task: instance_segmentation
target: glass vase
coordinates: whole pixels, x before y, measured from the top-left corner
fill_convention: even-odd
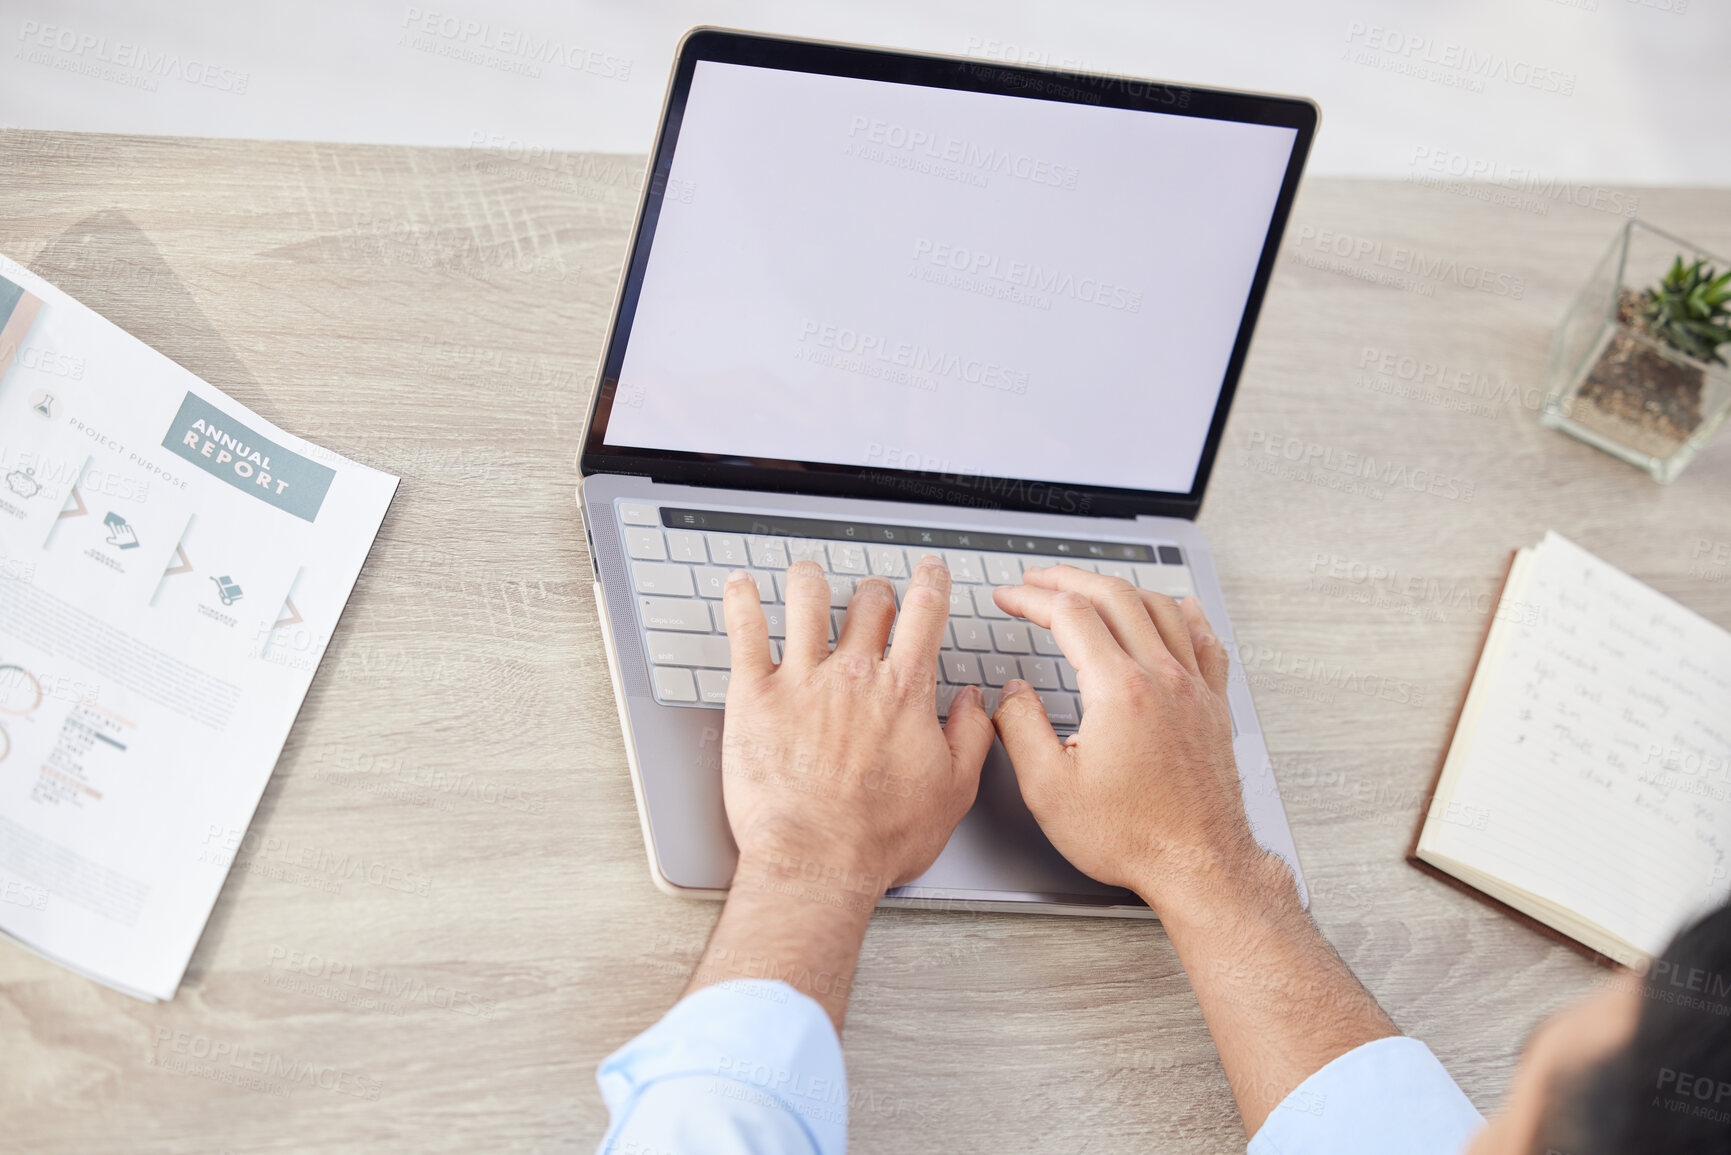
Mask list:
[[[1648,334],[1640,315],[1642,292],[1658,285],[1679,255],[1685,266],[1699,258],[1722,274],[1731,264],[1707,251],[1633,218],[1624,226],[1556,330],[1541,421],[1640,468],[1662,484],[1674,481],[1731,412],[1731,369],[1690,356]]]

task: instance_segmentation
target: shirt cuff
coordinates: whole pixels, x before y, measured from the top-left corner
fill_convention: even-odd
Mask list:
[[[1417,1039],[1395,1036],[1368,1042],[1333,1060],[1305,1080],[1269,1116],[1247,1147],[1247,1155],[1376,1155],[1396,1150],[1406,1155],[1456,1155],[1484,1121],[1426,1045]]]
[[[848,1096],[840,1041],[828,1016],[817,1002],[780,981],[740,980],[708,986],[682,999],[662,1019],[602,1061],[596,1078],[612,1119],[599,1151],[608,1155],[665,1155],[700,1150],[725,1155],[844,1155]]]

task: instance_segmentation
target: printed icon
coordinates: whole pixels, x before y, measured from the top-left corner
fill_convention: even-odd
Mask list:
[[[243,590],[229,576],[225,575],[220,577],[212,577],[211,580],[216,584],[220,598],[224,606],[229,606],[243,597]]]
[[[61,510],[58,515],[59,519],[78,517],[87,515],[89,511],[80,494],[75,483],[70,491],[69,505]]]
[[[15,470],[7,475],[7,482],[10,489],[18,496],[27,499],[36,495],[41,489],[40,483],[35,480],[31,467],[20,470]]]
[[[52,419],[56,414],[58,403],[54,395],[45,390],[37,390],[29,399],[30,407],[42,417]]]
[[[111,511],[105,516],[104,523],[109,529],[109,536],[105,542],[122,550],[138,548],[139,544],[135,530],[121,514]]]

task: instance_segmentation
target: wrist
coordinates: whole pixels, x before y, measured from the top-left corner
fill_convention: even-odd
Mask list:
[[[687,991],[734,979],[780,980],[819,1002],[839,1032],[843,1024],[861,945],[881,888],[872,874],[855,866],[825,862],[784,850],[752,848],[741,853],[725,908]]]
[[[788,845],[766,845],[742,848],[732,883],[732,892],[772,896],[797,907],[812,906],[841,910],[868,916],[893,881],[883,869],[867,856],[846,853],[833,848],[823,854]]]
[[[1153,861],[1149,870],[1132,882],[1132,888],[1153,909],[1171,934],[1180,934],[1199,927],[1250,918],[1259,919],[1288,910],[1303,913],[1292,872],[1285,861],[1250,840],[1248,846],[1227,851],[1187,855],[1180,865],[1163,855]]]

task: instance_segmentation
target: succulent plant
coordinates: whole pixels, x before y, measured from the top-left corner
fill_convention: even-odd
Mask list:
[[[1731,269],[1720,275],[1701,258],[1686,267],[1680,254],[1658,286],[1644,290],[1641,300],[1641,314],[1650,335],[1699,360],[1725,365],[1726,361],[1716,350],[1731,339]]]

